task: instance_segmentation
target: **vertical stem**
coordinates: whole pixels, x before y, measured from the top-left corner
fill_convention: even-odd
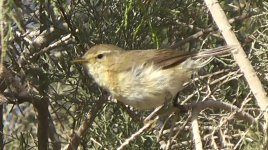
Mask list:
[[[218,1],[219,0],[204,0],[207,6],[210,11],[213,18],[221,32],[225,40],[228,45],[237,45],[237,51],[233,53],[233,57],[236,62],[237,63],[247,82],[253,94],[256,99],[256,101],[260,108],[263,112],[265,121],[264,125],[266,128],[265,138],[264,143],[267,143],[264,145],[268,145],[268,131],[267,133],[268,125],[268,111],[267,113],[268,105],[268,99],[267,94],[262,84],[250,62],[247,58],[247,56],[237,38],[235,34],[232,30],[232,28],[228,21],[226,16]],[[266,146],[265,149],[267,148]]]
[[[3,150],[4,148],[4,144],[3,129],[3,105],[0,105],[0,150]]]
[[[194,108],[192,112],[192,126],[193,140],[195,144],[195,149],[198,150],[203,150],[202,138],[201,138],[198,122],[198,115],[200,111],[198,108]]]
[[[0,44],[1,50],[0,48],[1,52],[0,61],[0,65],[3,64],[3,52],[5,49],[4,44],[5,46],[4,41],[4,25],[3,23],[4,15],[3,11],[4,12],[3,8],[4,0],[0,0],[0,13],[1,11],[0,16]],[[4,145],[3,128],[3,105],[0,105],[0,150],[3,150],[4,149]]]
[[[46,98],[44,98],[40,100],[35,100],[33,103],[34,106],[37,111],[38,129],[37,128],[38,145],[38,150],[47,150],[48,148],[48,136],[49,122],[48,118],[49,114],[48,107],[48,102]]]
[[[5,55],[6,49],[5,35],[4,32],[4,18],[5,20],[4,15],[6,15],[2,12],[5,12],[4,7],[4,0],[0,0],[0,13],[1,11],[0,16],[0,38],[1,42],[0,45],[1,49],[0,64],[3,64],[3,59]]]

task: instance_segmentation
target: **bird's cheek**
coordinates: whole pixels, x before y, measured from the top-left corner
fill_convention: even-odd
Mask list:
[[[99,64],[95,62],[93,63],[89,63],[87,64],[87,68],[89,71],[90,73],[91,71],[91,75],[93,73],[97,73],[99,69]]]

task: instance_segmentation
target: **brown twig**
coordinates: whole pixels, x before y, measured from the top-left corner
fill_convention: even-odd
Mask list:
[[[200,134],[198,122],[198,115],[201,110],[199,109],[201,108],[195,108],[197,109],[193,109],[192,112],[192,126],[193,140],[195,144],[195,149],[198,150],[203,150],[202,140],[200,139],[202,139]]]
[[[205,0],[205,2],[212,15],[213,18],[220,30],[228,45],[237,45],[237,50],[236,52],[232,52],[234,59],[237,63],[241,70],[244,74],[244,76],[252,92],[256,99],[257,103],[261,109],[264,113],[264,117],[266,121],[265,126],[267,126],[268,120],[268,112],[266,111],[268,106],[268,99],[267,94],[262,85],[255,71],[247,57],[236,36],[234,32],[233,33],[232,28],[227,19],[227,18],[217,0]],[[265,139],[268,139],[268,135],[267,134]]]
[[[51,42],[60,37],[60,35],[68,34],[67,33],[68,29],[66,25],[67,24],[62,23],[58,23],[58,25],[55,29],[55,27],[51,27],[45,30],[39,35],[35,38],[31,44],[37,49],[41,49],[48,46]]]
[[[48,131],[49,127],[48,114],[49,114],[48,107],[48,100],[46,98],[42,98],[44,99],[38,100],[33,101],[33,105],[37,111],[38,129],[37,128],[38,145],[38,150],[47,150],[48,148]]]
[[[197,39],[205,34],[207,34],[213,31],[219,30],[218,29],[218,28],[214,26],[209,28],[208,28],[200,31],[182,40],[178,42],[174,43],[171,44],[170,48],[174,49],[177,48],[182,45],[189,42],[194,40]],[[245,13],[240,16],[235,17],[229,20],[229,23],[232,24],[236,22],[238,22],[250,17],[251,16],[255,14],[252,12],[250,13]]]
[[[138,136],[151,126],[158,118],[157,116],[154,120],[151,120],[149,121],[141,128],[135,133],[130,136],[132,137],[130,137],[123,142],[117,149],[118,150],[123,150],[125,146],[126,146]]]
[[[61,142],[58,134],[57,133],[57,132],[52,119],[50,113],[49,114],[49,138],[50,138],[53,149],[54,150],[60,150],[61,148]]]
[[[89,114],[88,112],[87,118],[85,120],[76,132],[74,132],[70,141],[64,148],[64,150],[75,150],[77,149],[81,139],[82,139],[88,129],[92,124],[94,120],[97,116],[98,112],[100,112],[103,105],[106,101],[107,99],[107,95],[102,95],[97,102],[95,106]]]
[[[3,105],[0,105],[0,150],[3,150],[4,148],[4,144],[3,129]]]
[[[250,124],[254,124],[256,125],[262,130],[264,129],[263,125],[255,120],[256,119],[249,114],[245,112],[239,108],[231,104],[220,101],[208,100],[206,101],[198,102],[189,104],[184,106],[187,109],[195,109],[199,110],[199,112],[203,110],[208,108],[217,109],[221,109],[229,112],[233,112],[235,117],[239,119],[243,120]]]
[[[231,72],[225,75],[214,80],[209,83],[209,85],[214,85],[218,84],[218,86],[220,82],[225,82],[225,83],[235,78],[240,78],[242,76],[241,72],[240,74],[238,69],[237,71],[233,72]],[[181,104],[183,104],[190,100],[193,96],[194,98],[194,95],[198,93],[198,91],[200,91],[206,88],[207,87],[203,86],[201,87],[196,91],[195,91],[181,102]],[[196,78],[192,80],[196,81],[199,80],[197,79],[199,78]],[[200,77],[199,79],[200,79],[204,77]],[[214,75],[213,73],[212,75]]]
[[[186,126],[188,123],[188,121],[189,123],[192,117],[192,112],[189,116],[182,125],[181,125],[176,133],[172,139],[173,142],[175,139],[175,138],[179,137],[178,136],[181,132]]]
[[[71,23],[71,19],[70,15],[67,15],[65,10],[63,6],[61,5],[61,1],[59,0],[57,0],[57,6],[60,11],[62,16],[68,27],[68,28],[72,35],[75,39],[75,40],[78,44],[77,46],[82,49],[83,49],[83,47],[80,43],[80,41],[79,37],[78,37],[72,22]]]
[[[73,42],[70,38],[71,38],[70,34],[69,34],[65,36],[60,39],[52,44],[51,44],[48,46],[44,48],[38,52],[34,53],[33,55],[29,57],[29,59],[33,59],[34,60],[39,56],[51,50],[56,48],[57,47],[64,46],[62,45],[67,45]]]

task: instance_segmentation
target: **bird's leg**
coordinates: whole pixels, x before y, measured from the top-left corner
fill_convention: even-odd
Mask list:
[[[179,104],[178,98],[179,100],[179,94],[181,93],[178,92],[175,97],[173,97],[172,101],[173,107],[178,108],[181,113],[186,113],[187,111],[187,110],[184,106],[184,105]]]

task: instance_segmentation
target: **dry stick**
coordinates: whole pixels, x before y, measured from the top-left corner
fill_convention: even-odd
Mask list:
[[[232,72],[228,74],[226,74],[226,75],[219,78],[209,83],[209,85],[213,85],[219,83],[221,81],[223,82],[227,82],[234,78],[239,78],[243,75],[242,74],[237,74],[237,71],[236,72]],[[198,91],[195,91],[181,102],[181,104],[184,104],[192,98],[197,92],[202,90],[206,88],[203,86],[199,88]],[[197,78],[193,80],[198,80],[198,78]],[[238,75],[234,76],[236,74]]]
[[[163,106],[164,105],[160,106],[154,109],[154,111],[149,114],[151,115],[149,115],[144,119],[144,123],[146,123],[156,116],[157,116],[160,110],[161,110]]]
[[[175,137],[176,139],[181,132],[186,126],[190,120],[191,118],[192,120],[192,114],[189,115],[189,116],[182,125],[180,128],[179,126],[179,128],[175,135],[172,139],[172,141],[175,141]],[[175,131],[175,130],[174,129],[174,131]]]
[[[205,101],[199,102],[194,103],[194,102],[183,106],[188,110],[193,110],[192,113],[194,113],[197,115],[201,112],[201,111],[209,108],[216,109],[221,109],[230,112],[232,112],[232,116],[237,117],[235,118],[240,119],[253,126],[253,125],[263,131],[264,130],[262,124],[259,122],[253,117],[248,113],[242,110],[242,108],[239,108],[234,105],[220,101],[209,100]],[[194,140],[196,144],[196,149],[201,149],[202,147],[202,143],[200,143],[200,138],[197,119],[197,116],[196,116],[192,117],[189,117],[181,127],[176,128],[173,130],[174,132],[177,131],[176,135],[173,137],[171,141],[174,141],[175,139],[181,131],[185,126],[189,120],[189,118],[193,119],[192,120],[192,128],[194,136]],[[172,131],[170,129],[163,131],[163,134],[165,134]]]
[[[38,52],[34,53],[31,57],[30,55],[30,59],[34,59],[43,54],[47,52],[56,48],[57,47],[59,47],[65,45],[71,44],[73,41],[69,38],[71,38],[71,35],[69,34],[63,37],[57,41],[51,44]]]
[[[34,48],[39,49],[41,49],[48,46],[51,42],[58,38],[62,35],[67,34],[68,32],[66,25],[67,24],[62,23],[57,26],[57,28],[51,27],[45,30],[33,40],[33,42],[29,44],[32,44]]]
[[[241,137],[237,143],[233,148],[234,149],[239,149],[237,148],[240,144],[241,143],[247,139],[248,132],[249,132],[253,131],[249,128],[241,135],[241,133],[236,134],[238,135],[232,135],[235,137],[236,136],[240,136]],[[263,116],[261,112],[259,115],[255,117],[255,120],[260,120],[258,119],[263,118],[261,117]],[[264,150],[267,150],[267,148],[264,148]],[[251,127],[254,125],[249,126]]]
[[[224,13],[217,0],[205,0],[206,4],[210,11],[214,20],[218,26],[228,45],[236,45],[237,47],[237,51],[232,53],[235,60],[239,66],[245,77],[248,83],[250,88],[256,99],[259,106],[263,111],[267,109],[268,103],[268,98],[264,89],[252,66],[247,58],[247,57],[233,31],[232,32],[232,28],[229,23],[225,14]],[[267,113],[264,114],[266,120],[267,122],[268,117]]]
[[[264,111],[265,125],[267,129],[268,114],[266,110],[268,105],[268,98],[266,93],[254,69],[247,58],[245,53],[242,48],[238,40],[235,35],[235,34],[232,30],[232,28],[228,22],[227,18],[219,4],[217,0],[205,0],[205,2],[211,13],[213,17],[228,45],[237,45],[237,51],[232,53],[235,61],[236,61],[244,75],[244,76],[247,81],[252,92],[255,97],[258,104],[261,110]],[[264,148],[268,146],[268,133],[266,130],[265,142],[263,143],[266,143]]]
[[[160,130],[159,129],[159,133],[157,137],[157,142],[160,142],[160,139],[163,133],[164,129],[166,126],[166,125],[170,118],[170,116],[166,119],[165,120]],[[170,130],[172,130],[171,128]]]
[[[234,116],[247,122],[251,124],[251,125],[254,124],[258,126],[257,128],[263,129],[262,125],[257,122],[251,115],[247,113],[235,106],[230,104],[218,101],[209,100],[207,101],[199,102],[190,104],[185,106],[187,110],[188,109],[192,109],[192,127],[193,137],[195,145],[195,149],[198,150],[202,150],[202,143],[200,133],[198,127],[198,120],[197,122],[198,114],[203,110],[209,108],[216,108],[225,110],[233,113]]]
[[[98,101],[97,102],[95,106],[92,110],[87,116],[87,117],[80,127],[79,127],[78,131],[74,133],[69,143],[62,149],[67,150],[76,150],[78,148],[80,141],[86,133],[86,132],[91,125],[94,120],[97,116],[97,114],[101,109],[103,106],[103,105],[108,98],[107,99],[107,95],[102,95]]]
[[[218,129],[221,133],[222,129],[221,131],[222,128],[221,128],[225,123],[226,125],[228,121],[232,119],[234,119],[236,112],[242,112],[244,107],[244,106],[251,100],[247,98],[251,95],[251,92],[249,92],[245,99],[244,99],[242,104],[240,108],[238,110],[230,112],[230,115],[226,117],[221,118],[221,120],[219,124],[218,126],[217,124],[216,128],[215,126],[212,133],[210,133],[211,137],[212,140],[214,145],[214,149],[220,149],[217,146],[217,145],[214,139],[216,138],[214,138],[214,134]],[[223,133],[219,135],[221,139],[220,141],[221,141],[223,145],[221,146],[224,147],[228,147],[228,144],[224,142],[225,140]],[[254,124],[249,125],[252,126],[256,124]],[[243,140],[241,139],[240,139],[241,141]]]
[[[49,112],[48,107],[48,100],[45,98],[44,98],[40,100],[34,100],[32,104],[34,104],[33,105],[37,111],[38,129],[37,128],[38,145],[38,150],[47,150],[48,148],[48,131],[49,123],[48,116]]]
[[[198,122],[198,115],[200,111],[199,109],[193,109],[192,112],[192,128],[193,138],[195,145],[195,149],[198,150],[203,150],[202,140],[200,139],[202,139],[200,135],[199,127]]]
[[[0,104],[0,150],[3,150],[4,148],[4,143],[3,128],[3,105]]]
[[[155,123],[155,121],[159,118],[157,117],[153,120],[151,120],[147,122],[144,126],[135,133],[130,136],[132,137],[130,137],[123,142],[117,149],[118,150],[123,150],[125,146],[126,146],[138,136],[142,133],[153,124]]]
[[[244,112],[245,111],[239,109],[237,106],[227,103],[221,101],[207,100],[207,101],[192,103],[184,106],[186,110],[187,109],[197,109],[201,111],[208,108],[217,109],[221,109],[229,112],[233,112],[235,117],[239,119],[243,120],[248,123],[251,124],[255,124],[257,129],[258,128],[261,129],[263,132],[264,128],[262,125],[262,124],[255,120],[256,119],[249,114],[250,113]]]
[[[61,148],[61,143],[59,135],[58,136],[56,128],[54,124],[51,116],[49,112],[49,130],[48,128],[49,132],[48,130],[49,133],[49,137],[51,141],[51,143],[53,150],[60,150]]]
[[[0,1],[0,10],[2,13],[0,15],[0,36],[1,34],[0,41],[1,54],[0,58],[1,56],[0,65],[1,65],[0,70],[0,77],[2,77],[3,72],[3,68],[2,66],[4,58],[3,52],[6,51],[6,47],[3,39],[5,38],[5,34],[3,34],[4,32],[4,14],[6,13],[3,13],[4,3],[5,3],[4,1]],[[3,105],[1,103],[1,99],[0,102],[0,150],[3,150],[4,148],[4,144],[3,127]]]
[[[174,133],[174,129],[175,121],[174,117],[170,119],[172,119],[171,125],[171,129],[170,127],[171,131],[172,132],[170,132],[168,140],[166,145],[165,150],[170,150],[171,145],[172,141],[172,137]],[[172,117],[172,115],[169,116]]]
[[[262,125],[258,120],[259,120],[259,117],[255,118],[253,116],[234,105],[218,100],[206,100],[208,101],[194,102],[189,104],[183,105],[187,110],[196,109],[198,108],[199,112],[201,111],[209,108],[214,109],[219,109],[224,110],[228,112],[232,112],[235,117],[235,118],[240,119],[251,125],[253,125],[257,128],[263,131],[264,129]],[[163,134],[168,134],[166,133],[170,132],[170,129],[168,129],[163,131]],[[174,130],[175,131],[181,130],[180,129],[179,127]]]
[[[169,47],[174,49],[177,48],[182,45],[186,43],[194,40],[199,38],[201,36],[205,34],[207,34],[213,31],[217,30],[217,28],[215,27],[209,27],[211,28],[207,28],[192,35],[178,42],[174,43],[171,43],[173,44]],[[231,24],[235,22],[241,21],[255,14],[253,13],[245,13],[240,16],[235,17],[229,20],[230,25]]]

